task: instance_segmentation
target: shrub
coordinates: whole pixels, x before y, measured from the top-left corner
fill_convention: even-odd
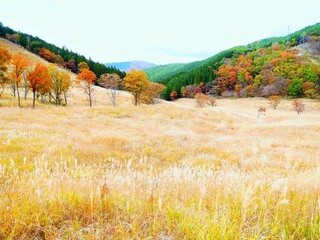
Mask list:
[[[248,85],[248,87],[247,85],[245,89],[246,89],[247,96],[249,97],[253,97],[254,95],[254,86],[252,85]]]
[[[230,98],[237,97],[237,94],[233,91],[226,91],[222,92],[221,96],[225,98]]]
[[[294,109],[298,114],[298,115],[304,111],[304,108],[305,106],[303,102],[299,100],[294,100],[292,103],[292,105]]]
[[[274,108],[272,109],[276,109],[276,107],[280,104],[280,100],[281,100],[280,96],[278,96],[272,95],[274,96],[270,96],[269,99],[269,104]]]
[[[208,102],[207,100],[207,105],[211,107],[216,106],[216,99],[213,97],[209,97]]]
[[[198,93],[195,95],[196,107],[202,108],[206,106],[208,102],[209,98],[207,95],[200,93]]]
[[[315,88],[315,83],[311,82],[304,82],[303,85],[303,92],[305,95],[307,91],[312,90]]]
[[[300,78],[296,77],[294,77],[288,86],[288,94],[289,96],[298,97],[302,94],[303,90],[302,88],[303,86],[303,82]]]
[[[307,98],[313,99],[317,98],[318,94],[317,96],[316,91],[315,89],[310,89],[304,92],[304,93]]]
[[[178,98],[178,95],[176,91],[172,91],[170,95],[170,100],[174,100]]]
[[[262,106],[260,106],[258,110],[258,114],[257,117],[258,119],[260,115],[263,114],[265,115],[266,113],[266,108]]]

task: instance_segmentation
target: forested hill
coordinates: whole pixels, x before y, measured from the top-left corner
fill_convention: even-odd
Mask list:
[[[80,62],[84,62],[88,64],[89,68],[95,73],[97,77],[105,73],[117,73],[122,79],[125,75],[125,73],[114,67],[108,67],[101,63],[88,59],[84,56],[80,54],[74,52],[64,47],[60,48],[37,37],[24,33],[18,32],[10,28],[5,26],[0,22],[0,37],[4,38],[27,49],[32,52],[38,55],[44,59],[50,62],[55,63],[62,65],[66,68],[70,69],[73,73],[78,73],[78,65]]]
[[[130,61],[126,62],[120,62],[106,63],[104,64],[108,67],[114,67],[122,71],[128,72],[132,69],[141,70],[156,66],[156,64],[148,62],[142,61]]]
[[[320,36],[320,23],[311,26],[307,27],[284,37],[277,37],[269,38],[254,42],[245,46],[239,46],[221,52],[203,61],[186,64],[172,64],[159,66],[145,70],[150,80],[159,82],[163,84],[167,87],[164,97],[169,100],[170,96],[170,92],[176,91],[181,98],[183,95],[181,91],[182,87],[189,85],[204,83],[211,83],[218,77],[217,72],[221,66],[225,64],[226,59],[235,59],[239,56],[244,54],[245,55],[251,52],[257,51],[257,50],[270,47],[274,44],[284,45],[286,50],[308,42],[312,36]],[[255,78],[255,72],[251,77]]]

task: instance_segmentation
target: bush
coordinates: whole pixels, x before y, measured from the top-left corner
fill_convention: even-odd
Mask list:
[[[216,99],[213,97],[209,97],[208,102],[207,100],[207,105],[211,107],[216,106]]]
[[[171,92],[170,96],[170,100],[172,100],[172,101],[178,98],[178,95],[176,91],[172,91],[174,92]]]
[[[207,105],[209,98],[207,95],[200,93],[199,93],[195,95],[196,107],[201,108],[205,107]]]
[[[306,92],[310,90],[314,90],[315,86],[315,83],[311,82],[304,82],[303,85],[303,92],[306,96]]]
[[[292,103],[292,105],[294,109],[298,114],[298,115],[304,111],[304,108],[305,106],[303,102],[299,100],[294,100]]]
[[[265,115],[266,113],[266,108],[262,106],[260,106],[258,110],[258,114],[257,117],[258,119],[260,115],[263,114]]]
[[[317,96],[315,89],[310,89],[304,92],[304,93],[307,98],[313,99],[317,98],[318,94]]]
[[[294,77],[288,86],[288,94],[289,96],[298,97],[302,94],[303,90],[303,80],[297,77]]]
[[[270,96],[269,99],[269,104],[274,108],[272,109],[276,109],[276,107],[280,104],[280,100],[281,100],[280,96],[278,96],[272,95],[274,96]]]
[[[233,91],[226,91],[222,92],[221,96],[225,98],[230,98],[237,97],[237,94]]]

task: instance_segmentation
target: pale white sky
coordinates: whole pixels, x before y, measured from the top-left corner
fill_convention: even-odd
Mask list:
[[[109,62],[137,60],[142,60],[160,64],[179,62],[188,62],[205,59],[220,51],[238,45],[246,44],[266,37],[286,35],[289,24],[291,32],[313,24],[320,22],[320,0],[314,0],[221,0],[217,1],[211,0],[70,0],[0,0],[0,21],[6,26],[41,38],[60,47],[65,46],[70,49],[102,63]]]

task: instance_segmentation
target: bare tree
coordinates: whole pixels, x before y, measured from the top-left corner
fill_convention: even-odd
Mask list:
[[[116,105],[116,101],[118,94],[119,96],[121,92],[119,91],[122,87],[123,83],[122,79],[116,74],[115,73],[111,74],[106,73],[106,74],[101,75],[99,81],[98,79],[98,84],[103,87],[107,89],[107,95],[108,95],[113,106],[114,108]]]

